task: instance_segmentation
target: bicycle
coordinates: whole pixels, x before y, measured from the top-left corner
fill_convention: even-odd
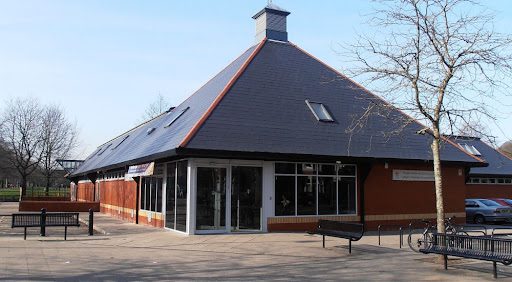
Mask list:
[[[408,244],[411,249],[416,252],[419,252],[420,249],[425,249],[429,247],[432,243],[432,233],[437,232],[437,226],[429,221],[427,220],[421,220],[425,225],[424,229],[413,229],[410,227],[408,238]],[[445,233],[455,235],[468,235],[468,233],[463,231],[459,231],[456,226],[452,222],[455,217],[449,217],[444,220],[445,228]],[[409,225],[412,226],[412,223]]]

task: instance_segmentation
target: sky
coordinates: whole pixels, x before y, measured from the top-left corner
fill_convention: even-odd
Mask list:
[[[77,124],[80,134],[80,145],[75,157],[84,158],[99,145],[137,125],[147,106],[161,94],[173,105],[178,105],[245,50],[254,43],[255,24],[251,17],[266,5],[267,0],[236,0],[138,1],[122,0],[52,1],[0,0],[0,102],[16,97],[34,97],[45,103],[57,104],[64,108],[69,119]],[[288,18],[288,34],[291,41],[337,69],[350,67],[337,51],[338,45],[354,42],[355,35],[367,31],[364,15],[372,12],[373,0],[273,0],[275,4],[291,12]],[[498,139],[498,144],[512,138],[512,97],[495,106],[501,111],[496,125],[489,125]],[[496,15],[495,30],[506,32],[512,24],[512,0],[489,0],[484,2]]]

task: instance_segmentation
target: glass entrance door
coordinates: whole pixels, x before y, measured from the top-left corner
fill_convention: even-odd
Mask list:
[[[226,173],[227,169],[220,167],[197,167],[197,185],[196,230],[226,230]]]
[[[256,230],[260,230],[261,228],[262,187],[262,167],[237,166],[233,166],[232,169],[231,205],[231,231]]]

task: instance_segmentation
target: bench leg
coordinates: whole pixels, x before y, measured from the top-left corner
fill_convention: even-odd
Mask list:
[[[64,237],[66,241],[67,239],[67,226],[65,226],[65,237]]]
[[[24,240],[26,240],[27,232],[27,227],[24,227]]]
[[[325,235],[321,235],[323,236],[323,248],[325,248]]]
[[[493,262],[493,276],[496,280],[497,278],[497,263],[495,262]]]
[[[444,255],[444,269],[447,270],[448,264],[448,256],[446,255]]]
[[[351,254],[351,247],[352,243],[351,245],[352,240],[350,238],[349,240],[349,254]]]

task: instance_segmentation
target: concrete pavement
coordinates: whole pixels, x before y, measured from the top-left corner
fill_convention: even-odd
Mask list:
[[[49,237],[39,237],[36,229],[24,242],[21,230],[10,230],[9,220],[0,218],[0,280],[67,280],[76,281],[105,280],[120,281],[143,280],[263,280],[348,280],[415,281],[419,280],[440,281],[471,281],[492,280],[492,263],[458,259],[450,260],[449,271],[444,271],[440,265],[430,262],[433,257],[414,253],[407,248],[399,249],[397,235],[384,236],[381,246],[377,246],[377,236],[365,236],[361,241],[353,243],[353,253],[349,256],[347,240],[328,238],[326,250],[321,247],[321,238],[300,233],[281,233],[185,236],[168,231],[127,223],[104,216],[96,216],[95,224],[106,231],[107,235],[87,236],[86,228],[74,230],[65,242],[56,230],[47,230]],[[512,267],[498,265],[500,281],[512,280]],[[0,214],[9,209],[0,202]]]

